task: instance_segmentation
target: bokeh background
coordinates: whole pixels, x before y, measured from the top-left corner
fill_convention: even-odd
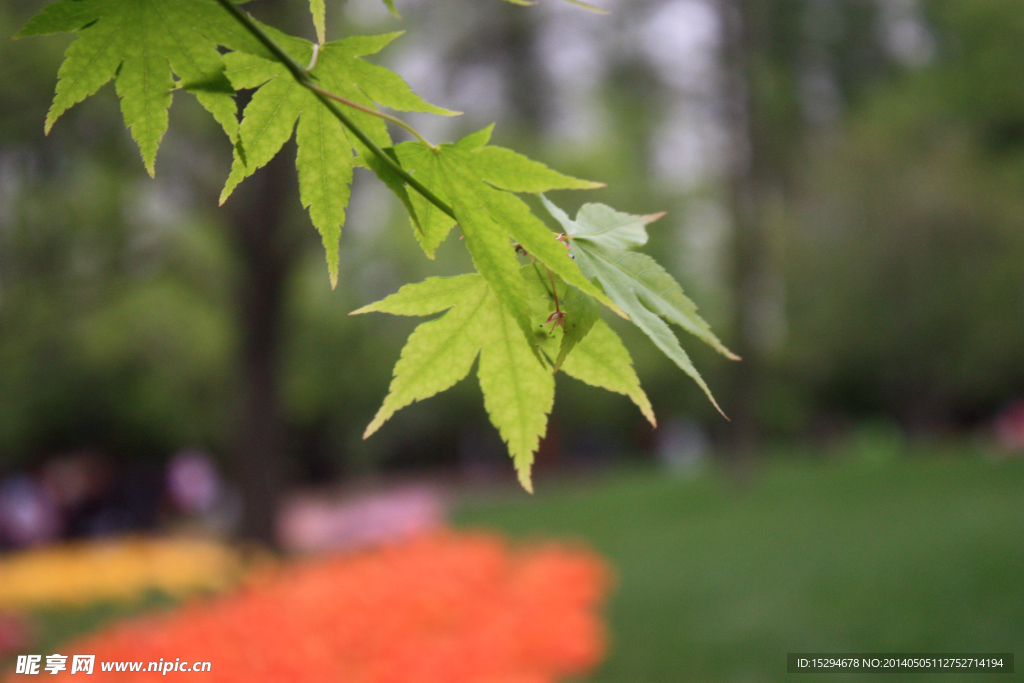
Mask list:
[[[473,380],[403,411],[367,442],[360,437],[383,397],[402,344],[418,321],[347,313],[425,276],[463,273],[472,266],[456,236],[444,243],[435,262],[422,258],[402,208],[374,178],[358,171],[342,239],[340,285],[331,291],[320,241],[299,205],[291,144],[219,209],[216,198],[230,166],[230,144],[189,95],[178,93],[153,181],[123,126],[112,85],[65,114],[48,137],[41,131],[68,36],[0,42],[0,565],[74,541],[152,534],[252,541],[246,556],[355,547],[439,525],[485,526],[519,538],[577,538],[608,557],[618,579],[608,603],[609,651],[591,681],[782,680],[787,651],[1024,652],[1024,126],[1024,10],[1018,0],[603,0],[606,16],[555,0],[524,9],[494,0],[399,0],[400,22],[377,0],[328,1],[328,37],[409,30],[378,57],[431,102],[466,112],[454,119],[408,117],[431,140],[451,140],[496,121],[495,141],[608,188],[551,197],[569,210],[595,200],[632,213],[664,212],[646,249],[674,274],[725,343],[745,359],[734,364],[683,340],[731,421],[721,419],[695,386],[642,336],[616,319],[660,422],[653,431],[627,400],[560,377],[548,434],[537,457],[537,496],[520,492]],[[176,602],[180,586],[156,582],[131,599],[103,594],[74,606],[9,590],[0,610],[0,657],[38,643],[50,645],[124,614]],[[312,39],[306,3],[258,0],[249,9],[269,23]],[[182,584],[214,591],[238,558],[182,568]],[[46,2],[14,0],[0,4],[0,34],[12,35]]]

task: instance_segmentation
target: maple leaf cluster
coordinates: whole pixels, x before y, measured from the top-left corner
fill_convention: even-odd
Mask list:
[[[554,373],[562,371],[587,383],[628,396],[654,425],[653,411],[637,380],[628,351],[599,315],[600,304],[634,324],[719,406],[668,324],[673,323],[734,360],[671,275],[647,255],[634,251],[647,242],[646,225],[661,215],[633,216],[600,204],[586,204],[573,220],[541,194],[561,189],[588,190],[604,185],[564,175],[508,149],[489,144],[493,125],[453,143],[433,145],[410,126],[377,107],[450,116],[458,113],[423,101],[398,74],[365,60],[401,35],[354,36],[326,42],[325,0],[311,0],[310,7],[318,43],[291,36],[263,25],[226,0],[58,0],[29,22],[18,36],[77,31],[59,71],[55,99],[46,120],[47,132],[62,113],[114,78],[123,114],[150,174],[154,174],[157,149],[167,128],[167,113],[175,90],[191,91],[222,126],[233,146],[233,164],[220,199],[223,204],[238,184],[270,161],[295,134],[300,198],[323,241],[332,288],[337,284],[340,240],[355,165],[366,165],[393,191],[407,209],[416,239],[429,259],[457,224],[478,273],[445,280],[434,277],[356,312],[380,311],[406,315],[445,315],[416,328],[402,352],[388,396],[366,431],[368,437],[399,408],[443,391],[467,375],[476,359],[486,412],[507,444],[524,488],[532,491],[531,464],[554,400]],[[537,194],[563,231],[556,235],[517,194]],[[410,130],[418,140],[393,145],[386,122]],[[239,90],[255,90],[239,121],[234,96]],[[397,15],[392,0],[383,1]]]

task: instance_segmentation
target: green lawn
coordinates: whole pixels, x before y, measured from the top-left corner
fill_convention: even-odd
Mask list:
[[[466,502],[456,514],[459,526],[497,529],[518,538],[581,538],[608,557],[617,572],[617,587],[607,607],[612,649],[605,664],[590,680],[595,682],[650,683],[800,680],[804,681],[933,680],[975,680],[979,674],[786,674],[786,652],[1012,652],[1024,654],[1024,460],[993,462],[977,457],[939,458],[931,457],[879,464],[854,463],[780,464],[768,467],[741,487],[714,473],[687,480],[654,471],[633,471],[575,484],[538,483],[539,493],[528,501]],[[994,680],[1020,679],[1017,675],[998,675]]]

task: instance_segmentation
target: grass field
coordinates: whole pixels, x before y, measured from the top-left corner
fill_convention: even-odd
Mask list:
[[[978,457],[938,457],[934,455],[884,463],[795,463],[770,465],[740,487],[715,472],[684,480],[656,471],[621,472],[578,484],[539,483],[539,493],[527,502],[466,502],[456,514],[459,526],[496,529],[518,538],[579,538],[606,556],[616,569],[617,587],[607,606],[611,643],[609,658],[590,681],[628,683],[799,681],[938,680],[976,680],[979,674],[786,674],[786,652],[1013,652],[1024,657],[1024,460],[994,462]],[[1017,673],[994,680],[1022,679]]]

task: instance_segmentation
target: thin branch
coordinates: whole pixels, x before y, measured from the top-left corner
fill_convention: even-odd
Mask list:
[[[386,120],[406,130],[416,137],[422,143],[434,151],[438,151],[439,147],[431,143],[426,139],[413,127],[398,118],[368,107],[364,106],[328,91],[316,85],[309,85],[308,87],[316,93],[345,105],[349,107]]]
[[[314,93],[322,104],[367,148],[406,183],[451,218],[457,219],[451,207],[440,199],[406,171],[359,128],[334,102],[337,101],[365,112],[393,122],[411,132],[419,139],[433,150],[437,149],[409,126],[395,118],[372,109],[360,106],[325,90],[314,83],[308,71],[293,58],[270,37],[249,15],[241,10],[230,0],[217,0],[217,2],[237,20],[286,67],[296,81]]]

